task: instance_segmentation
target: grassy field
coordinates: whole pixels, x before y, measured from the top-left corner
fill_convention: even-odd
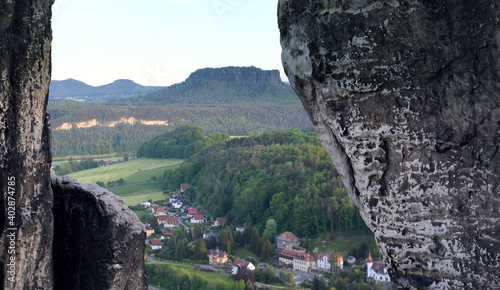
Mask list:
[[[80,171],[69,174],[69,175],[83,183],[95,183],[99,181],[106,183],[110,181],[114,181],[121,178],[126,179],[137,173],[154,169],[163,168],[161,167],[177,166],[184,160],[180,159],[161,159],[139,158],[131,161],[115,164],[109,166]]]
[[[144,170],[140,172],[138,172],[130,176],[125,180],[125,184],[133,184],[150,181],[152,177],[162,177],[164,172],[167,170],[171,170],[180,167],[180,163],[176,164],[149,170]]]
[[[115,187],[108,188],[108,190],[121,197],[125,200],[127,206],[133,206],[138,204],[142,201],[150,200],[155,201],[161,200],[166,198],[166,196],[163,192],[161,188],[161,183],[149,183],[147,184],[127,185]]]
[[[257,255],[246,248],[244,247],[238,247],[240,248],[236,248],[234,252],[234,256],[242,258],[245,257],[257,257]],[[257,266],[256,264],[255,266]]]
[[[197,275],[208,281],[209,285],[214,286],[220,282],[224,284],[225,289],[230,289],[234,283],[232,279],[219,273],[215,272],[209,272],[194,270],[194,265],[183,264],[173,263],[165,263],[161,262],[156,264],[163,264],[171,266],[172,268],[181,269],[187,271],[191,275]]]

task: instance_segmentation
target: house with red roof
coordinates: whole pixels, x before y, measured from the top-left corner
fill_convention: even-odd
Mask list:
[[[155,216],[163,215],[167,215],[167,212],[163,206],[153,206],[153,212]]]
[[[169,238],[173,237],[174,232],[172,231],[164,231],[163,230],[162,235],[164,238]]]
[[[151,239],[149,242],[152,249],[154,250],[158,249],[162,249],[163,247],[162,241],[159,239]]]
[[[299,253],[299,251],[288,249],[282,249],[279,255],[279,261],[280,265],[282,265],[286,267],[291,268],[293,267],[293,261],[295,258]]]
[[[310,272],[316,268],[316,258],[308,253],[303,253],[301,252],[294,258],[293,263],[293,268],[296,270],[304,272]]]
[[[164,227],[167,228],[175,228],[179,226],[179,221],[177,217],[167,217],[164,223]]]
[[[212,265],[221,265],[227,263],[227,262],[229,258],[228,254],[225,251],[221,250],[209,250],[208,257],[209,255],[209,264]]]
[[[224,226],[226,222],[226,218],[222,217],[217,217],[216,219],[215,226]]]
[[[187,216],[189,217],[193,217],[194,215],[198,214],[198,210],[195,208],[188,208]]]
[[[169,219],[169,216],[165,215],[160,215],[158,216],[157,217],[157,221],[159,225],[167,223],[166,222],[168,217]]]
[[[300,239],[292,233],[290,232],[284,232],[275,238],[276,244],[276,248],[279,249],[292,249],[300,247]]]
[[[205,219],[203,215],[199,214],[195,214],[191,219],[191,223],[196,224],[204,223],[205,221]]]
[[[186,189],[190,187],[190,184],[188,183],[181,183],[180,186],[180,192],[184,192]]]

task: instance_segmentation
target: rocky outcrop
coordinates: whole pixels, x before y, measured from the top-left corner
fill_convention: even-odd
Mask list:
[[[52,281],[52,253],[51,242],[53,233],[52,222],[52,194],[50,190],[50,171],[49,124],[45,109],[50,78],[50,61],[51,39],[50,16],[51,1],[3,1],[0,5],[0,160],[0,182],[2,190],[0,197],[0,228],[2,235],[0,242],[0,289],[50,289]]]
[[[277,70],[264,70],[254,67],[224,67],[220,68],[208,68],[200,69],[194,72],[188,77],[187,82],[193,81],[195,82],[211,80],[219,81],[241,85],[242,84],[267,84],[271,83],[280,84],[282,83],[279,71]]]
[[[94,184],[81,184],[69,177],[52,177],[52,188],[54,195],[54,241],[53,245],[54,263],[54,289],[146,289],[147,285],[144,269],[145,228],[134,213],[129,210],[121,198]]]
[[[368,226],[374,231],[379,248],[391,270],[391,277],[403,288],[474,289],[498,289],[500,285],[499,265],[500,259],[500,187],[500,154],[498,150],[500,143],[500,16],[498,2],[493,0],[467,1],[403,1],[325,0],[319,1],[279,0],[279,20],[284,67],[293,88],[301,99],[322,141],[344,179],[344,184]]]
[[[99,188],[74,184],[65,179],[55,182],[54,187],[57,197],[53,214],[54,200],[50,180],[50,125],[46,109],[50,79],[51,30],[50,25],[52,0],[13,0],[0,2],[0,127],[0,184],[3,190],[0,199],[0,289],[146,289],[144,274],[144,233],[135,215],[119,200]],[[68,284],[67,277],[74,279]],[[74,269],[82,271],[77,274]]]

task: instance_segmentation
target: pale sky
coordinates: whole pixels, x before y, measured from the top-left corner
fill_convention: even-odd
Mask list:
[[[254,66],[264,69],[280,69],[282,80],[286,80],[281,63],[281,50],[277,25],[277,0],[56,0],[53,10],[52,80],[61,80],[73,78],[94,86],[106,84],[118,79],[130,79],[142,85],[169,85],[183,81],[195,70],[207,67],[242,66]]]

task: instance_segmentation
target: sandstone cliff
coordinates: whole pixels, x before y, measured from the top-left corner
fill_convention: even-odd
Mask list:
[[[66,179],[56,179],[54,183],[55,200],[51,189],[50,172],[50,125],[46,109],[50,79],[51,20],[51,0],[13,0],[0,3],[0,134],[0,184],[3,190],[0,199],[0,289],[145,289],[147,284],[144,274],[144,230],[134,213],[127,209],[121,200],[97,187],[81,185]]]
[[[391,276],[402,288],[496,289],[500,287],[499,263],[500,259],[500,195],[499,191],[500,155],[498,151],[500,143],[500,35],[498,2],[493,0],[467,1],[409,1],[323,0],[319,1],[279,0],[279,23],[285,71],[308,112],[321,139],[343,177],[350,196],[358,206],[365,221],[375,234],[379,248],[391,270]]]
[[[147,284],[143,266],[144,258],[144,252],[145,228],[138,218],[125,204],[123,200],[112,193],[94,184],[81,184],[69,177],[52,177],[52,187],[54,195],[54,240],[53,245],[54,267],[54,289],[145,289]]]

